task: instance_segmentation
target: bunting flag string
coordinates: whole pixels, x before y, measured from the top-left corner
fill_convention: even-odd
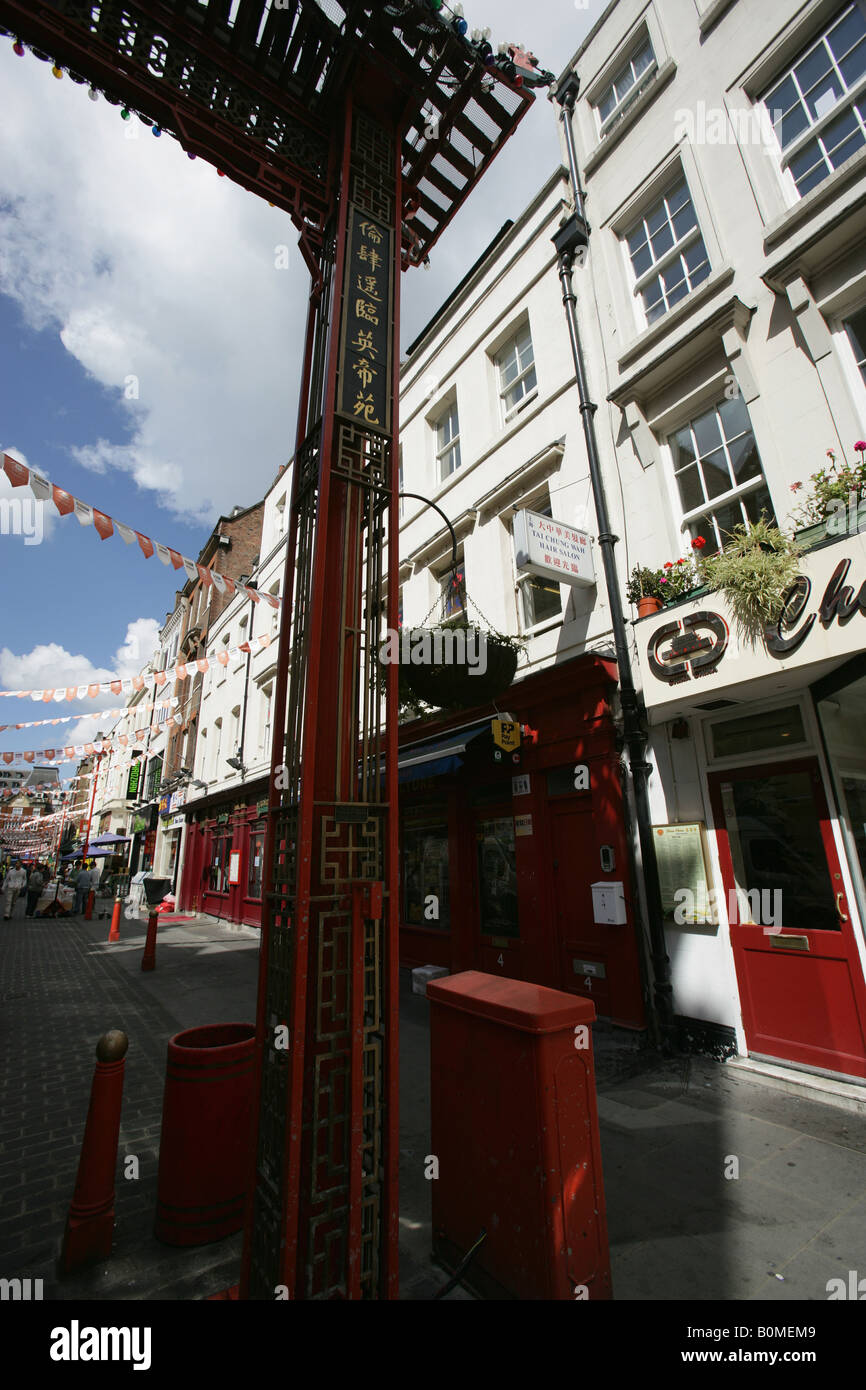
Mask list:
[[[80,759],[95,754],[110,754],[119,747],[126,747],[135,742],[141,742],[148,733],[158,734],[167,726],[182,726],[183,716],[178,714],[169,716],[166,720],[133,730],[127,735],[118,735],[115,742],[108,740],[98,740],[92,743],[69,745],[56,749],[0,751],[0,760],[8,765],[14,761],[22,760],[29,764],[33,763],[36,759],[50,763],[55,762],[68,761],[76,756]],[[59,757],[61,750],[65,756]]]
[[[127,546],[137,542],[146,559],[156,554],[162,563],[175,569],[183,569],[189,579],[199,579],[205,586],[216,588],[219,593],[245,593],[254,603],[265,602],[273,608],[280,608],[282,600],[278,596],[260,592],[229,577],[222,575],[137,531],[53,484],[8,454],[4,454],[3,468],[13,487],[28,486],[38,501],[52,502],[60,515],[74,513],[81,526],[92,526],[103,542],[117,532]]]
[[[128,694],[150,687],[162,688],[169,680],[183,681],[191,674],[207,672],[215,663],[225,667],[242,654],[251,654],[269,647],[276,635],[263,633],[231,648],[218,650],[205,657],[193,659],[161,671],[151,671],[129,678],[116,677],[104,682],[95,682],[83,685],[44,689],[0,690],[0,697],[30,698],[44,703],[94,699],[105,693]]]
[[[32,764],[36,758],[49,763],[56,761],[65,761],[74,756],[82,757],[94,754],[103,754],[112,752],[116,747],[126,747],[131,743],[143,740],[148,733],[159,734],[163,728],[176,725],[180,727],[184,723],[182,714],[174,714],[168,716],[165,720],[133,730],[127,735],[117,735],[115,741],[105,739],[81,744],[64,746],[62,750],[53,748],[37,750],[0,751],[0,761],[8,765],[15,761],[22,761]],[[65,756],[59,757],[61,750]]]
[[[20,730],[26,728],[48,725],[56,725],[67,722],[74,722],[86,717],[97,717],[77,714],[49,719],[32,720],[14,724],[0,724],[0,733],[10,729]],[[136,713],[144,713],[167,708],[176,708],[180,701],[178,696],[173,696],[166,700],[158,702],[139,705],[135,707]],[[128,712],[129,706],[100,710],[99,717],[104,718],[120,716]]]

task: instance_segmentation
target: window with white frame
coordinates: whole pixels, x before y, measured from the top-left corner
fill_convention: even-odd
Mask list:
[[[269,683],[261,688],[259,750],[261,757],[266,757],[270,754],[271,731],[271,719],[273,688],[273,684]]]
[[[528,321],[496,356],[496,364],[499,377],[499,391],[502,404],[503,421],[507,422],[537,394],[537,381],[532,340]]]
[[[286,503],[286,497],[285,495],[276,503],[277,540],[281,539],[285,533],[287,516]]]
[[[437,477],[440,483],[461,467],[461,459],[458,408],[455,399],[439,417],[435,424]]]
[[[245,643],[248,643],[249,633],[249,616],[245,615],[239,620],[238,649]],[[244,663],[246,659],[245,652],[238,650],[235,670],[239,669]]]
[[[279,625],[280,606],[271,607],[269,604],[271,614],[270,635],[273,638],[277,632]],[[278,598],[280,593],[280,582],[278,581],[270,586],[269,592],[271,596]]]
[[[399,447],[398,482],[398,492],[402,494],[404,487],[403,454],[402,443]],[[401,495],[399,501],[399,518],[403,519],[405,502]]]
[[[211,780],[217,781],[221,775],[220,760],[220,756],[222,740],[222,719],[218,719],[214,721],[214,757]]]
[[[657,320],[708,277],[710,268],[708,256],[686,180],[680,173],[674,184],[623,233],[635,278],[634,294],[641,297],[648,325]]]
[[[525,573],[517,573],[518,606],[522,632],[526,633],[548,622],[561,618],[563,612],[560,583],[552,576],[541,576]],[[535,502],[529,509],[539,515],[553,517],[549,494],[544,498]]]
[[[866,143],[866,15],[859,0],[854,0],[830,21],[821,36],[802,51],[789,70],[762,96],[781,150],[781,160],[800,198],[806,195]]]
[[[776,519],[746,405],[738,393],[733,399],[725,399],[683,425],[669,439],[675,481],[682,513],[682,528],[692,541],[703,539],[702,555],[709,555],[721,550],[736,525],[755,523],[764,511],[770,520]]]
[[[466,611],[466,595],[465,570],[463,559],[459,558],[455,570],[449,569],[439,580],[441,600],[441,617],[443,621],[465,615]]]
[[[843,323],[854,358],[864,384],[866,384],[866,306],[853,313]]]
[[[609,83],[595,103],[600,132],[607,133],[638,94],[648,76],[655,72],[657,65],[651,41],[644,30],[638,45],[627,60],[617,70]]]

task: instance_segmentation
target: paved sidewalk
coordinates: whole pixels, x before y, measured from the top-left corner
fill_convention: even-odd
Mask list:
[[[140,972],[145,923],[121,921],[121,941],[109,947],[107,920],[14,921],[0,924],[0,1277],[44,1278],[46,1299],[202,1298],[236,1281],[241,1236],[189,1251],[161,1246],[152,1236],[167,1038],[184,1028],[219,1021],[253,1021],[259,933],[203,920],[160,925],[156,971]],[[631,1035],[598,1026],[595,1037],[602,1147],[615,1297],[621,1300],[827,1299],[827,1280],[866,1272],[866,1115],[786,1094],[721,1064],[698,1058],[664,1062],[640,1049]],[[140,1158],[141,1179],[126,1182],[118,1165],[115,1243],[111,1261],[58,1284],[54,1267],[76,1172],[98,1035],[110,1027],[122,1027],[130,1037],[119,1153]],[[401,983],[401,1298],[430,1299],[447,1278],[430,1260],[430,1184],[423,1176],[429,1140],[429,1003],[412,994],[405,971]],[[448,1299],[469,1298],[457,1288]]]

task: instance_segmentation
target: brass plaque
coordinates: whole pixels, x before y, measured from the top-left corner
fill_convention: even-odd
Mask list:
[[[771,935],[769,938],[773,946],[792,950],[809,951],[810,947],[808,937],[804,935]]]

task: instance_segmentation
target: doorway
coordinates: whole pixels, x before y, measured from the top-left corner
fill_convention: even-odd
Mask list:
[[[866,994],[818,763],[813,757],[789,762],[756,765],[710,774],[709,783],[747,1044],[750,1053],[852,1076],[866,1077]]]
[[[592,999],[599,1015],[610,1017],[611,1009],[608,971],[609,939],[603,935],[611,930],[594,923],[591,883],[598,875],[598,862],[593,825],[592,800],[586,796],[548,801],[551,824],[555,927],[561,989]]]

